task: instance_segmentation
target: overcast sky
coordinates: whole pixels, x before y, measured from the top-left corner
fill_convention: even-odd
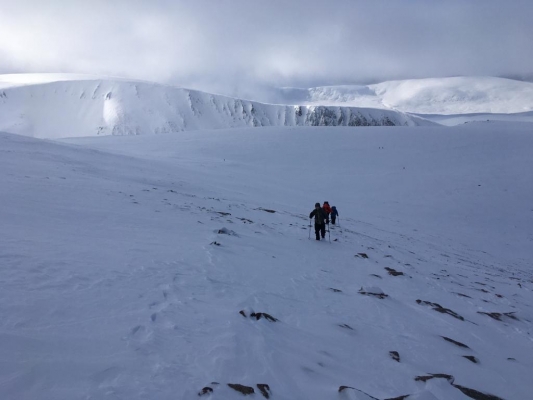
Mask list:
[[[231,94],[246,92],[262,86],[296,86],[303,87],[337,84],[368,83],[393,79],[466,75],[516,76],[533,78],[533,0],[259,0],[144,0],[0,0],[0,73],[45,72],[68,72],[101,74],[140,79]]]

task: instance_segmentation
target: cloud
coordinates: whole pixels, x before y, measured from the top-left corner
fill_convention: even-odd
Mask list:
[[[170,1],[166,0],[64,1],[0,0],[0,73],[32,72],[71,72],[101,74],[148,80],[232,94],[246,94],[270,86],[306,86],[373,82],[392,79],[462,75],[533,76],[533,23],[533,2],[518,0],[507,2],[488,0],[449,0],[444,2],[417,0],[337,0],[333,2],[314,0],[218,0]]]

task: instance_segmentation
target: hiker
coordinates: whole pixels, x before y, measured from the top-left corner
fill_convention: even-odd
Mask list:
[[[332,210],[328,202],[326,201],[325,201],[322,207],[323,209],[326,213],[329,219],[329,216]]]
[[[316,240],[320,240],[320,235],[324,240],[326,229],[326,224],[329,224],[329,218],[326,212],[320,207],[320,203],[315,203],[315,209],[310,213],[309,218],[315,217],[315,228]]]
[[[336,208],[336,206],[332,206],[331,211],[331,221],[332,225],[335,225],[336,219],[339,214]]]

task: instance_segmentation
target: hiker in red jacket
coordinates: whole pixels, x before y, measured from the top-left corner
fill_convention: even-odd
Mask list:
[[[329,204],[329,202],[325,201],[322,207],[322,208],[327,215],[329,220],[329,215],[331,214],[332,210]]]

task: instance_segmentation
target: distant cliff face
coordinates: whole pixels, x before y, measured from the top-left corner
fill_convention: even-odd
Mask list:
[[[188,130],[275,126],[401,126],[432,125],[429,121],[396,111],[379,109],[334,106],[296,105],[281,105],[267,104],[156,84],[118,80],[88,79],[64,80],[0,86],[0,130],[34,137],[47,138],[73,137],[103,135],[131,135],[168,133]]]

